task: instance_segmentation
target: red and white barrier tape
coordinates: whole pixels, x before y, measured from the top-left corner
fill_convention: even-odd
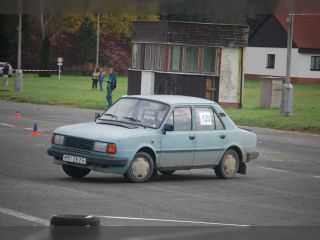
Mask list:
[[[36,69],[21,69],[21,71],[26,72],[57,72],[60,70],[50,70]],[[12,69],[13,73],[14,72],[18,69]]]

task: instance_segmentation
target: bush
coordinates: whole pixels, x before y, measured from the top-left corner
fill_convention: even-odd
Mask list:
[[[78,65],[72,65],[69,67],[67,67],[67,66],[63,68],[63,73],[67,75],[87,76],[91,76],[94,71],[95,67],[95,64],[89,63],[84,63],[86,64]]]

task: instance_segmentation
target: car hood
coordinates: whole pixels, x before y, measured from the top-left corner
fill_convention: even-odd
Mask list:
[[[106,142],[140,135],[149,134],[156,131],[155,129],[139,127],[135,128],[128,128],[120,126],[117,126],[109,124],[100,124],[93,122],[88,123],[84,123],[69,125],[57,128],[54,133],[58,134],[82,138]]]

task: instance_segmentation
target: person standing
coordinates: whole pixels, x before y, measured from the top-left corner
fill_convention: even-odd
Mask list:
[[[99,74],[99,69],[95,69],[92,75],[92,90],[97,90],[97,86]]]
[[[9,71],[9,65],[7,64],[3,67],[2,71],[3,79],[3,85],[6,89],[8,87],[8,83]]]
[[[105,76],[105,72],[103,71],[102,67],[100,67],[98,80],[99,82],[100,91],[103,91],[103,81]]]
[[[108,70],[109,76],[107,82],[107,92],[106,99],[108,103],[108,107],[111,107],[112,105],[112,93],[115,88],[116,88],[117,82],[117,78],[115,73],[113,67],[109,67]]]

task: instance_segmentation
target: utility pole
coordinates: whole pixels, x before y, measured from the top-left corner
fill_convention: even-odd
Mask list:
[[[18,34],[18,51],[17,62],[17,66],[15,80],[15,90],[19,92],[22,92],[23,90],[23,74],[21,68],[21,48],[22,30],[22,15],[23,14],[19,13],[19,17]]]
[[[96,53],[96,69],[99,68],[99,51],[100,35],[100,15],[98,12],[97,19],[97,38]]]
[[[290,80],[291,78],[291,52],[292,48],[293,30],[293,22],[294,22],[293,18],[293,14],[289,14],[288,17],[288,27],[287,48],[287,57],[286,74],[286,78],[282,88],[281,105],[280,113],[281,115],[286,117],[294,115],[293,114],[293,87]]]

